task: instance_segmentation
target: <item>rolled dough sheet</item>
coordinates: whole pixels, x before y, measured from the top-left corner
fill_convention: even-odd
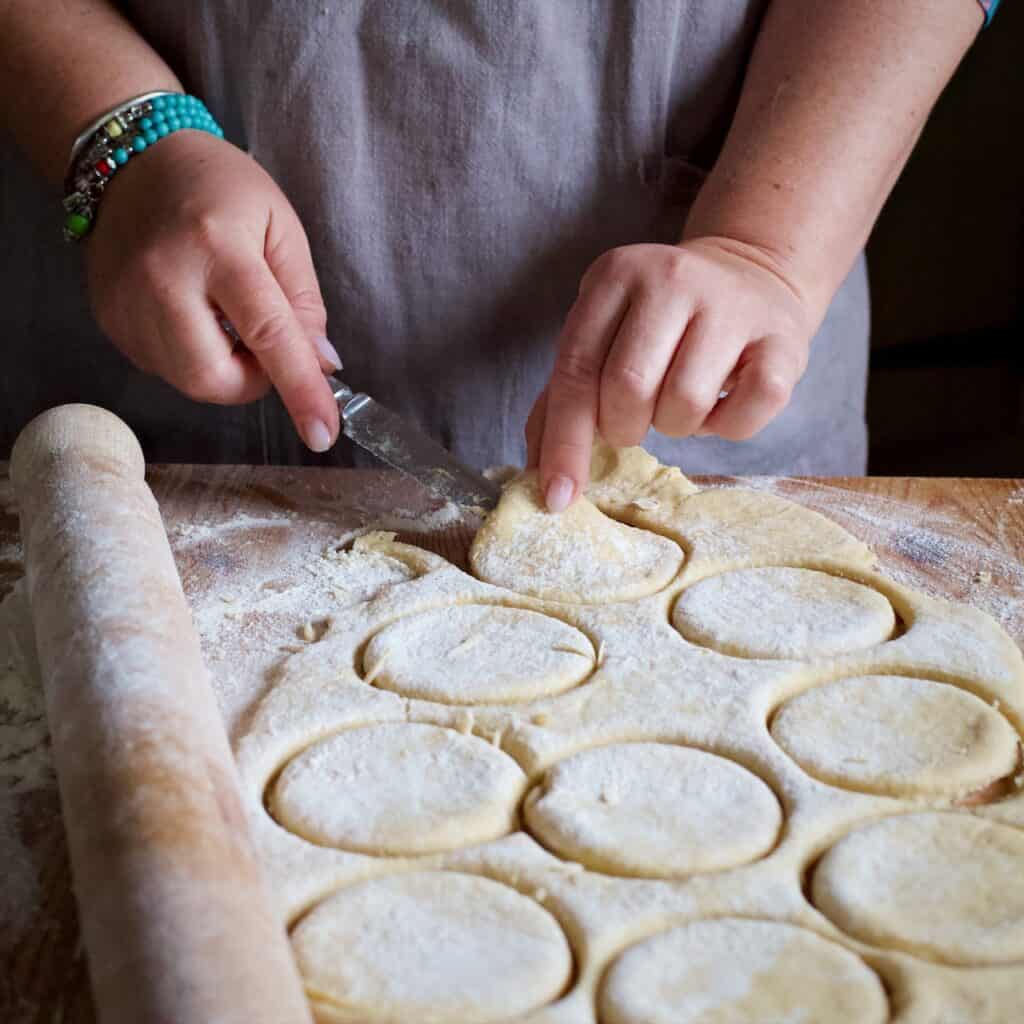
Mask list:
[[[595,454],[589,495],[561,517],[543,511],[531,473],[513,480],[473,546],[470,574],[387,533],[360,538],[347,558],[405,566],[371,597],[338,608],[282,666],[235,747],[255,833],[317,1015],[323,1021],[531,1022],[535,1024],[640,1024],[760,1021],[949,1023],[949,1007],[974,1024],[1016,1021],[1024,982],[1024,798],[1017,779],[1024,708],[1024,658],[1008,636],[986,614],[911,591],[878,572],[869,549],[827,518],[771,495],[741,490],[701,490],[639,449],[601,449]]]

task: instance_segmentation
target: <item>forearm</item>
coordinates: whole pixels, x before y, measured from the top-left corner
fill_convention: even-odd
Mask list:
[[[855,0],[809,4],[802,0],[772,0],[761,28],[729,137],[688,218],[684,237],[723,236],[753,247],[821,314],[867,239],[879,212],[904,165],[932,107],[983,22],[982,11],[973,0]]]
[[[56,184],[62,180],[71,144],[81,128],[108,109],[133,96],[152,90],[180,91],[179,79],[108,0],[52,0],[44,5],[37,0],[0,0],[0,122],[49,181]]]

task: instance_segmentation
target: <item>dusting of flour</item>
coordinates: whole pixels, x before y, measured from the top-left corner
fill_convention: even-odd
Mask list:
[[[412,576],[411,570],[399,560],[372,550],[347,550],[347,546],[364,531],[358,530],[331,536],[287,516],[255,522],[243,520],[206,527],[189,526],[184,533],[172,531],[172,538],[203,653],[211,672],[216,694],[229,731],[233,731],[271,672],[283,659],[320,639],[330,618],[346,607],[372,599],[383,590]],[[258,549],[275,533],[274,550],[270,558],[246,550],[249,544]],[[216,571],[222,560],[229,562],[230,572]],[[249,531],[254,539],[240,539]]]

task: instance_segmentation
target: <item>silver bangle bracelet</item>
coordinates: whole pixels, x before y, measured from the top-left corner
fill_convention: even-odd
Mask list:
[[[74,169],[82,149],[86,145],[99,129],[109,122],[129,112],[133,106],[140,105],[160,96],[175,95],[172,91],[158,90],[141,94],[119,104],[98,117],[88,125],[76,137],[72,145],[64,176],[66,186]]]
[[[65,179],[63,236],[69,242],[79,241],[90,232],[105,188],[119,167],[163,138],[181,129],[197,129],[224,138],[223,131],[200,100],[189,94],[153,91],[133,98],[107,112],[84,129],[75,140]]]

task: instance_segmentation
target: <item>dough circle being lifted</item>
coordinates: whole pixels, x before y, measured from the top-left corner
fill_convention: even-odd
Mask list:
[[[1019,755],[1018,736],[1003,716],[979,698],[955,686],[922,679],[893,676],[869,676],[837,680],[817,687],[784,703],[771,721],[772,738],[810,775],[833,786],[890,796],[947,796],[954,799],[974,794],[1016,771]]]
[[[582,496],[559,516],[544,510],[533,473],[507,485],[498,505],[478,533],[470,550],[470,564],[477,578],[515,592],[560,602],[594,604],[633,600],[661,590],[677,575],[685,556],[677,543],[658,534],[628,526],[609,518]]]
[[[687,640],[729,655],[748,658],[808,660],[862,649],[885,641],[891,636],[896,620],[891,604],[883,595],[864,585],[814,570],[786,567],[764,567],[724,572],[695,583],[680,595],[672,612],[672,623]]]
[[[877,821],[845,836],[824,855],[813,874],[812,897],[817,907],[843,932],[868,944],[902,951],[927,959],[958,965],[1000,964],[1024,959],[1024,885],[1020,884],[1024,854],[1024,832],[963,813],[939,812],[897,816]]]
[[[527,826],[539,841],[561,856],[607,874],[642,877],[680,878],[698,873],[722,870],[748,863],[770,851],[781,828],[781,810],[773,791],[755,775],[730,760],[693,748],[657,743],[627,743],[587,750],[564,759],[547,771],[544,782],[528,795],[523,811]]]
[[[810,931],[784,923],[734,918],[696,921],[649,938],[627,950],[611,967],[602,991],[600,1003],[602,1024],[685,1024],[799,1021],[803,1024],[882,1024],[889,1019],[888,1003],[879,979],[856,955]]]
[[[378,632],[368,644],[363,659],[364,671],[376,686],[408,696],[447,704],[468,705],[523,702],[560,693],[580,684],[594,669],[595,651],[584,633],[558,619],[537,612],[494,605],[467,604],[445,607],[400,619]]]
[[[515,829],[518,803],[527,780],[515,760],[481,739],[438,726],[402,722],[380,724],[346,730],[314,744],[288,763],[270,790],[268,807],[279,824],[316,844],[379,856],[416,855],[451,850],[497,838]]]
[[[483,877],[439,871],[409,873],[371,880],[344,888],[314,908],[293,930],[292,943],[298,967],[320,1019],[368,1024],[405,1024],[423,1020],[435,1024],[477,1024],[508,1020],[554,1000],[568,983],[573,968],[569,944],[554,917],[541,906],[507,886]]]

